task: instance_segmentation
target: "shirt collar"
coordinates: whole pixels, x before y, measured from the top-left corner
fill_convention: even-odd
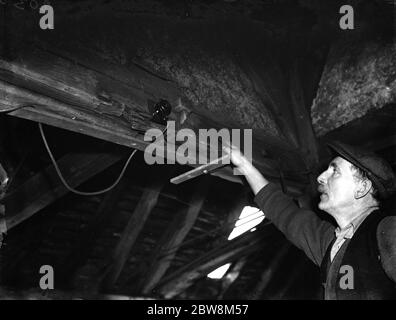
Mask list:
[[[375,208],[371,208],[355,218],[345,227],[341,229],[342,228],[338,227],[335,230],[335,234],[337,238],[341,238],[351,239],[354,234],[358,228],[369,214],[378,208],[376,208],[375,206]]]

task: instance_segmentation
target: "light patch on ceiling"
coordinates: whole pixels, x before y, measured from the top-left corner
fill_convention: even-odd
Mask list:
[[[256,226],[264,220],[265,216],[263,212],[257,208],[249,206],[245,206],[242,211],[238,219],[235,224],[233,231],[229,234],[228,240],[231,240],[248,231],[252,232],[256,230]],[[212,279],[221,279],[225,274],[229,268],[231,264],[229,263],[216,269],[206,276]]]
[[[248,231],[255,227],[264,220],[264,216],[265,217],[263,212],[257,208],[249,206],[245,206],[242,211],[238,220],[236,221],[235,226],[228,238],[228,240],[231,240]]]
[[[216,269],[207,275],[208,278],[215,279],[219,279],[223,278],[223,277],[229,268],[231,264],[232,263],[228,263]]]

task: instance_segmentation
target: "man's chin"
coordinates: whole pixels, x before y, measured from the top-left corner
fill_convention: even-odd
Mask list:
[[[327,201],[325,201],[321,200],[318,205],[318,208],[321,210],[326,210],[327,206],[328,208]]]

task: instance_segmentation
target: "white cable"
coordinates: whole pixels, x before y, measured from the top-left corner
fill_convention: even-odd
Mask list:
[[[137,149],[133,150],[131,154],[127,160],[119,176],[114,183],[110,186],[104,189],[94,192],[85,192],[79,191],[73,188],[67,183],[62,174],[50,149],[43,130],[42,125],[41,123],[38,123],[40,131],[44,144],[52,162],[59,177],[62,182],[67,189],[71,192],[79,195],[86,196],[90,196],[99,195],[107,192],[111,190],[119,183],[125,172],[131,160],[135,153],[136,153]]]

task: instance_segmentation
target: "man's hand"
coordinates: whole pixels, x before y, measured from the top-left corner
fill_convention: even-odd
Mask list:
[[[253,166],[249,160],[245,157],[237,147],[231,145],[227,145],[229,146],[223,147],[224,152],[228,154],[232,163],[235,167],[241,171],[241,173],[245,175],[245,171],[246,172]]]
[[[253,165],[241,152],[237,147],[230,145],[222,148],[229,156],[230,154],[230,159],[232,163],[246,178],[252,190],[255,195],[265,186],[269,183],[262,175]]]

